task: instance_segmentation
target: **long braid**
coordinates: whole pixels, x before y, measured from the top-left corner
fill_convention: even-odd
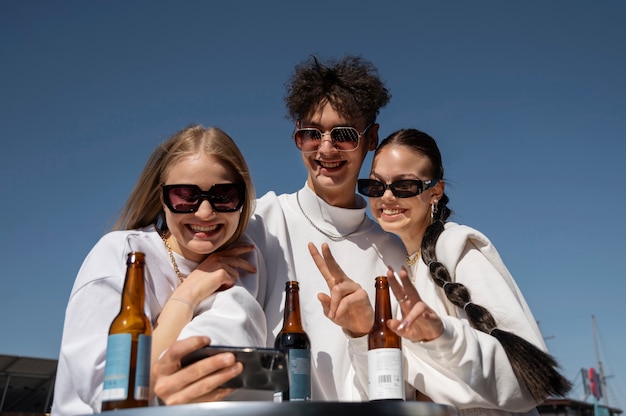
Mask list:
[[[472,302],[470,292],[464,285],[451,281],[450,273],[443,264],[438,261],[435,249],[437,241],[451,212],[447,205],[450,199],[443,193],[433,214],[433,223],[426,228],[422,243],[421,251],[423,260],[429,267],[431,277],[444,291],[449,301],[454,305],[464,310],[472,327],[495,337],[502,344],[517,378],[525,385],[536,400],[540,401],[552,395],[557,396],[565,395],[571,388],[571,383],[556,370],[557,364],[554,358],[527,341],[516,335],[498,328],[494,317],[487,309]],[[424,132],[414,129],[402,129],[391,134],[378,146],[374,158],[385,147],[391,145],[403,146],[417,154],[428,157],[431,165],[430,177],[443,180],[444,172],[441,154],[435,140]]]
[[[472,302],[470,292],[463,284],[452,282],[447,268],[437,260],[435,249],[438,238],[444,230],[444,224],[450,214],[447,204],[449,198],[444,194],[439,202],[431,225],[426,228],[421,247],[423,260],[429,267],[432,278],[444,291],[449,301],[456,306],[464,310],[472,327],[493,336],[500,342],[506,353],[513,370],[517,378],[522,381],[536,400],[541,401],[550,396],[564,396],[571,388],[571,383],[556,370],[557,362],[553,357],[522,338],[512,333],[499,329],[494,318],[488,310],[483,307]]]

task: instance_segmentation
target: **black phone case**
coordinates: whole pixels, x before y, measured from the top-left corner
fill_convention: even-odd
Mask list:
[[[244,367],[243,372],[234,378],[221,385],[221,387],[239,389],[250,389],[280,391],[287,390],[289,386],[287,362],[284,353],[276,349],[247,347],[207,346],[194,351],[182,358],[181,363],[183,367],[210,356],[225,352],[230,352],[235,354],[236,360],[242,363]]]

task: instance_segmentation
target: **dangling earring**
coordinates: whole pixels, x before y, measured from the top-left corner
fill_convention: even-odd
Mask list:
[[[437,206],[438,200],[437,202],[436,200],[431,203],[431,213],[430,217],[431,221],[431,225],[434,221],[434,217],[437,212]]]

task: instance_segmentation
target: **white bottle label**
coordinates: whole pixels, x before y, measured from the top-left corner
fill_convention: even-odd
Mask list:
[[[404,384],[402,354],[402,350],[395,348],[380,348],[368,351],[368,372],[369,400],[387,400],[391,399],[404,400]]]

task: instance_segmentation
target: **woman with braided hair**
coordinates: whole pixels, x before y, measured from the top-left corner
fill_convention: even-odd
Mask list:
[[[389,327],[404,338],[403,347],[406,360],[406,380],[415,387],[418,400],[428,400],[457,407],[465,414],[537,414],[535,406],[549,396],[566,394],[571,384],[557,372],[555,360],[549,355],[535,320],[521,292],[491,242],[480,232],[472,228],[447,221],[451,212],[447,205],[449,200],[444,192],[443,167],[438,146],[432,137],[418,130],[407,129],[395,132],[385,139],[376,150],[369,178],[358,180],[359,192],[369,197],[371,212],[383,229],[399,236],[407,250],[406,265],[401,266],[397,278],[390,266],[387,274],[390,286],[399,306],[401,316],[388,322]],[[321,256],[314,246],[309,247],[316,264],[327,278],[344,274],[328,249],[323,244]]]

